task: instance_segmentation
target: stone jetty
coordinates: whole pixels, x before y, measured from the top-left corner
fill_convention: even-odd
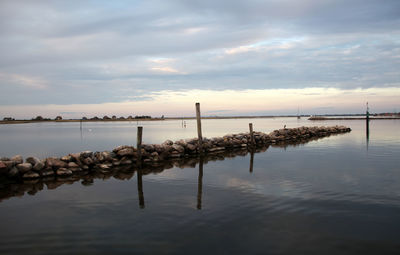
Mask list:
[[[267,147],[270,145],[275,145],[303,143],[311,140],[342,133],[351,132],[350,128],[342,126],[334,126],[330,127],[311,127],[287,128],[276,130],[268,134],[261,132],[253,132],[253,141],[250,133],[229,134],[222,137],[210,138],[203,138],[202,151],[198,150],[198,138],[188,139],[182,139],[175,142],[168,140],[161,144],[142,144],[141,153],[141,160],[143,167],[157,167],[164,166],[167,162],[179,159],[197,158],[200,154],[204,156],[216,154],[221,154],[235,150],[243,150],[248,151]],[[138,150],[132,146],[127,145],[123,145],[115,148],[111,151],[94,152],[90,151],[86,151],[78,153],[74,153],[61,157],[51,157],[44,159],[40,159],[36,157],[28,157],[24,160],[22,156],[18,155],[10,158],[0,158],[0,175],[2,180],[34,180],[48,178],[63,178],[71,176],[82,176],[97,173],[106,173],[114,171],[114,169],[124,166],[129,168],[133,168],[138,165]]]

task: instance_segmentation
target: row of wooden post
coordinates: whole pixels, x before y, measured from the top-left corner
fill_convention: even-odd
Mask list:
[[[197,123],[198,143],[198,147],[200,155],[202,155],[203,151],[202,137],[201,118],[200,107],[200,103],[196,103],[196,115]],[[141,149],[142,141],[143,127],[139,126],[137,129],[137,148],[138,164],[140,167],[141,161]],[[252,149],[255,145],[254,135],[253,128],[253,124],[249,122],[249,128],[251,143],[251,144]]]
[[[202,139],[201,120],[200,107],[200,103],[196,103],[196,117],[197,121],[198,141],[198,146],[200,154],[198,184],[197,205],[197,209],[201,211],[202,205],[202,190],[203,168],[203,148]],[[138,172],[137,170],[139,203],[141,209],[145,208],[142,179],[141,165],[142,161],[142,156],[141,151],[142,143],[143,127],[139,126],[137,129],[137,153],[138,161],[137,159]],[[254,153],[253,149],[255,145],[253,127],[252,123],[249,123],[250,139],[251,145],[252,151],[251,149],[250,168],[249,170],[251,174],[253,171],[253,167]]]

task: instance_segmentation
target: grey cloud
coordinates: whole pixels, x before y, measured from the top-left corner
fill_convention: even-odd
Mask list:
[[[186,90],[195,88],[220,90],[225,89],[250,89],[320,87],[338,87],[342,88],[400,86],[400,2],[396,0],[315,1],[310,0],[294,1],[248,1],[228,0],[214,1],[208,0],[194,1],[26,1],[0,1],[0,73],[17,76],[36,77],[46,82],[48,88],[44,91],[14,83],[6,79],[0,79],[0,104],[87,103],[115,102],[131,98],[144,101],[150,92],[165,90]],[[249,46],[246,50],[231,55],[225,51],[241,46]],[[168,58],[175,59],[170,63],[159,63],[149,61],[158,58]]]

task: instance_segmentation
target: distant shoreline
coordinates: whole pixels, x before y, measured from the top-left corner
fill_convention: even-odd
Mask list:
[[[87,119],[83,120],[79,119],[46,120],[7,120],[9,121],[0,120],[0,124],[21,124],[36,123],[61,122],[59,123],[68,122],[123,122],[130,121],[128,122],[137,121],[157,121],[180,120],[192,120],[197,118],[195,117],[166,117],[164,118],[149,118],[127,119]],[[281,116],[222,116],[202,117],[202,119],[244,119],[267,118],[296,118],[299,116],[287,116],[283,115]],[[307,120],[313,121],[336,120],[365,120],[365,117],[331,117],[317,116],[313,117],[305,116],[301,116],[302,119],[307,118]],[[369,120],[387,120],[400,119],[400,117],[370,117]]]
[[[85,120],[79,119],[71,119],[53,120],[49,119],[43,120],[7,120],[9,121],[0,120],[0,124],[19,124],[36,123],[59,122],[115,122],[138,121],[157,121],[180,120],[192,120],[197,118],[195,117],[167,117],[163,118],[153,118],[123,119],[83,119]],[[222,116],[220,117],[214,116],[212,117],[202,117],[202,119],[242,119],[265,118],[279,118],[290,117],[294,118],[298,116]],[[302,117],[305,118],[306,116]]]
[[[331,117],[311,117],[307,119],[311,121],[316,121],[333,120],[366,120],[366,117],[339,117],[335,118]],[[400,119],[400,117],[370,117],[369,120],[387,120]]]

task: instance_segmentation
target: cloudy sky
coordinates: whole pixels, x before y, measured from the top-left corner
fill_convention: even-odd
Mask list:
[[[206,0],[80,1],[0,0],[0,117],[30,118],[40,114],[51,117],[61,114],[65,118],[111,115],[194,116],[194,102],[201,102],[203,115],[230,115],[297,114],[298,107],[303,114],[333,113],[359,113],[365,111],[365,102],[369,101],[373,112],[400,111],[400,0]]]

